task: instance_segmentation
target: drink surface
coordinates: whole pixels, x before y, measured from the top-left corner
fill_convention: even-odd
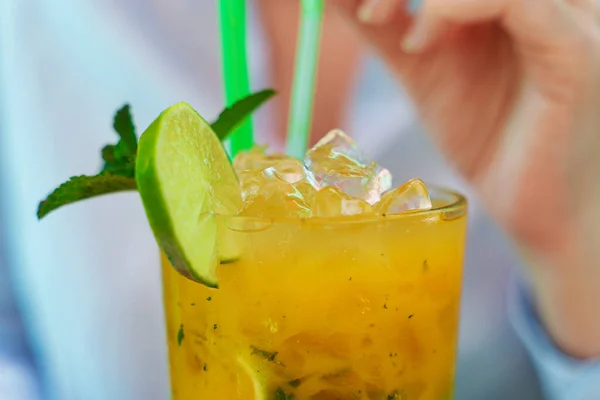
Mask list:
[[[212,289],[184,278],[163,259],[164,290],[173,400],[220,399],[371,400],[445,400],[451,398],[457,342],[462,264],[466,218],[463,204],[462,208],[360,220],[323,219],[313,223],[311,219],[282,222],[267,220],[244,221],[238,217],[220,222],[237,247],[238,257],[218,269],[219,289]]]

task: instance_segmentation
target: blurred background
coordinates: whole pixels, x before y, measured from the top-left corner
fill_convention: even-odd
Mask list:
[[[215,0],[1,0],[0,5],[0,400],[107,400],[167,399],[169,395],[158,258],[158,253],[136,192],[109,196],[67,207],[38,222],[35,216],[38,201],[71,175],[96,173],[100,166],[100,147],[117,139],[111,127],[113,113],[125,103],[130,103],[139,135],[165,107],[184,100],[210,119],[224,106]],[[455,188],[469,195],[471,202],[470,236],[466,264],[457,394],[458,399],[539,398],[533,373],[506,319],[505,300],[510,271],[517,263],[508,243],[485,214],[470,189],[453,172],[426,139],[410,102],[386,70],[335,14],[326,12],[313,131],[314,139],[339,126],[355,138],[365,151],[393,172],[395,185],[413,177]],[[278,99],[260,111],[254,122],[259,141],[280,151],[285,130],[298,16],[298,0],[249,0],[249,40],[253,90],[272,86],[280,92]]]

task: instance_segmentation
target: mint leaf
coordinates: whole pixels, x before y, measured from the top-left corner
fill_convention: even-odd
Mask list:
[[[292,380],[287,383],[293,388],[296,388],[301,385],[302,381],[302,380],[298,378],[293,380]]]
[[[113,123],[113,126],[120,138],[116,145],[107,145],[102,150],[102,158],[104,161],[102,172],[105,172],[132,178],[135,176],[135,160],[137,149],[137,137],[135,132],[135,128],[130,111],[130,106],[127,104],[116,112]]]
[[[134,126],[129,104],[125,104],[122,108],[118,110],[114,117],[113,126],[120,138],[119,142],[117,145],[118,151],[117,158],[134,156],[137,151],[137,137],[135,131],[135,126]]]
[[[74,176],[54,190],[46,199],[39,203],[37,213],[38,219],[41,219],[51,212],[65,205],[93,197],[106,194],[130,190],[137,190],[135,179],[119,175],[104,173],[93,176]]]
[[[181,346],[181,344],[185,336],[184,332],[184,328],[183,324],[181,324],[177,334],[177,340],[178,346]]]
[[[278,388],[275,393],[275,400],[294,400],[294,395],[286,393],[282,388]]]
[[[113,165],[118,163],[115,153],[115,151],[116,145],[106,145],[106,146],[102,148],[101,152],[102,158],[105,162],[105,166],[108,165]]]
[[[257,109],[268,100],[276,94],[275,90],[267,89],[248,96],[239,100],[229,107],[224,110],[219,116],[217,120],[211,124],[212,129],[217,135],[221,141],[225,139],[230,134],[248,117]]]
[[[104,161],[104,166],[101,172],[119,175],[131,178],[135,178],[135,156],[124,158],[126,159],[118,159],[116,153],[118,145],[106,145],[102,150],[102,158]]]
[[[281,366],[285,366],[281,361],[277,360],[277,358],[278,352],[269,352],[265,350],[260,349],[254,346],[250,346],[251,351],[252,349],[251,355],[256,355],[270,362],[272,362]]]

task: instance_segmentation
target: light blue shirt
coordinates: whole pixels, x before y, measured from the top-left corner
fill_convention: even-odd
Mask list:
[[[38,201],[69,175],[98,171],[100,146],[115,140],[109,123],[114,110],[126,101],[131,103],[138,130],[145,128],[164,107],[184,99],[209,117],[216,116],[222,103],[220,68],[214,2],[191,0],[3,0],[0,4],[0,225],[2,236],[0,274],[0,400],[160,400],[168,398],[167,362],[157,250],[139,201],[135,193],[104,197],[60,210],[39,223],[34,213]],[[504,238],[473,197],[469,238],[466,257],[456,395],[458,400],[540,399],[538,380],[528,359],[532,360],[549,400],[600,400],[600,367],[598,362],[580,362],[564,355],[551,345],[522,292],[509,294],[511,315],[521,341],[509,327],[506,301],[510,270],[520,262]],[[355,102],[344,127],[401,181],[416,176],[471,192],[443,161],[420,132],[407,101],[376,62],[369,61],[356,91]],[[260,27],[251,24],[254,79],[257,88],[267,86]],[[257,131],[269,140],[268,110],[258,118]],[[24,345],[23,325],[30,340]]]

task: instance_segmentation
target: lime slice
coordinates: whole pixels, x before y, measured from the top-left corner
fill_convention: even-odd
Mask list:
[[[254,400],[267,400],[269,396],[268,395],[268,390],[265,378],[261,375],[259,371],[254,367],[246,360],[240,356],[238,359],[238,363],[247,374],[251,380],[253,385],[254,393]]]
[[[219,260],[220,264],[231,264],[237,262],[240,256],[240,244],[243,243],[239,233],[235,231],[228,225],[229,219],[227,218],[218,218],[218,244]]]
[[[241,196],[237,178],[221,143],[209,125],[192,107],[185,103],[179,103],[164,111],[147,129],[142,135],[139,142],[136,166],[136,181],[149,222],[159,245],[176,269],[185,276],[211,287],[217,287],[216,267],[219,263],[217,223],[214,214],[235,215],[241,206]],[[231,259],[233,255],[228,253],[227,258]]]

